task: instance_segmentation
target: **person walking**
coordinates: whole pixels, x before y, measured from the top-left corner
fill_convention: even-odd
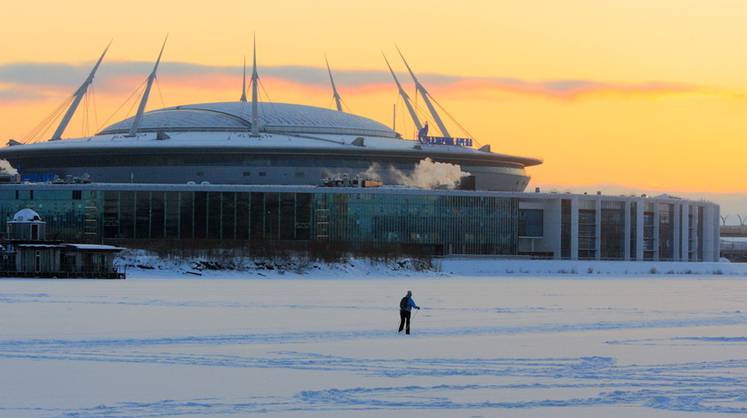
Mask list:
[[[420,307],[416,305],[412,297],[412,291],[408,291],[406,296],[401,299],[400,304],[400,323],[398,332],[401,333],[404,328],[408,336],[410,333],[410,328],[411,312],[412,308],[420,310]]]

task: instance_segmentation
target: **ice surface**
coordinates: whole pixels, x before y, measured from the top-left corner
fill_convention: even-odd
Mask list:
[[[527,273],[491,277],[464,277],[458,273],[401,273],[376,276],[370,269],[349,270],[347,278],[324,271],[305,275],[247,279],[245,273],[212,272],[209,276],[168,275],[163,271],[139,270],[126,281],[54,280],[0,280],[0,417],[267,416],[268,417],[708,417],[747,414],[747,281],[744,276],[570,274],[544,277]],[[413,315],[413,336],[396,335],[399,299],[408,288],[422,309]],[[351,275],[350,271],[369,272],[367,279]]]

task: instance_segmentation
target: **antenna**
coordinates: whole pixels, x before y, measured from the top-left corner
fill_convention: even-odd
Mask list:
[[[169,35],[167,34],[152,71],[148,76],[146,86],[143,95],[139,104],[137,112],[131,125],[127,136],[131,137],[135,136],[140,126],[147,103],[152,85],[155,79],[162,55]]]
[[[88,76],[73,95],[73,99],[61,121],[50,140],[51,141],[60,140],[64,132],[77,109],[81,101],[85,95],[89,86],[93,81],[95,74],[108,50],[112,42],[110,41],[90,72]]]
[[[423,85],[419,82],[409,65],[401,52],[397,46],[396,48],[399,54],[407,68],[415,84],[417,91],[419,91],[424,100],[429,111],[436,122],[441,132],[444,137],[451,137],[443,122],[437,112],[430,99],[430,95]]]
[[[419,132],[423,127],[417,115],[408,95],[402,87],[394,72],[385,55],[382,50],[382,54],[396,84],[400,95],[402,97],[408,111],[415,124]]]
[[[244,55],[243,65],[242,86],[242,94],[240,98],[241,103],[242,102],[247,102],[246,91],[246,58]]]
[[[256,35],[254,35],[253,42],[253,68],[251,81],[252,93],[252,115],[251,128],[253,136],[259,136],[258,113],[258,79],[259,79],[257,71],[256,54]]]
[[[337,91],[336,87],[327,58],[325,53],[325,60],[330,80],[333,91],[333,98],[335,99],[336,107],[338,111],[342,112],[341,98]]]
[[[394,103],[393,106],[393,113],[392,126],[392,130],[396,132],[396,103]]]

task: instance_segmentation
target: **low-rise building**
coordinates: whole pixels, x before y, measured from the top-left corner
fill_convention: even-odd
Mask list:
[[[711,202],[687,200],[665,195],[654,197],[448,190],[428,190],[394,187],[361,188],[294,186],[171,184],[45,184],[0,185],[0,215],[23,208],[32,208],[45,216],[49,233],[58,240],[139,247],[151,246],[217,248],[244,246],[268,249],[315,249],[351,252],[382,251],[413,252],[434,255],[487,255],[565,259],[694,261],[715,261],[719,259],[719,206]]]

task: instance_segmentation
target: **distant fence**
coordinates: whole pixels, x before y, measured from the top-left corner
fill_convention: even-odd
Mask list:
[[[720,233],[721,237],[747,237],[747,225],[724,225],[720,227]]]
[[[54,279],[125,279],[126,277],[125,273],[115,272],[27,272],[5,271],[0,271],[0,278],[31,278]]]
[[[722,240],[720,245],[721,257],[725,258],[733,262],[747,262],[747,241],[743,242],[731,241]]]

